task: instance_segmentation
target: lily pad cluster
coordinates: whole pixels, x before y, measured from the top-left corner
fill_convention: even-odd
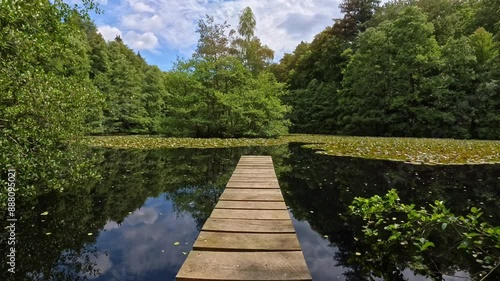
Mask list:
[[[168,138],[152,136],[112,136],[90,137],[84,139],[84,143],[90,146],[123,149],[187,148],[218,148],[256,146],[273,146],[291,143],[306,143],[303,147],[318,150],[317,153],[338,156],[344,156],[407,162],[413,164],[440,165],[467,164],[500,164],[500,141],[461,140],[447,139],[401,138],[360,137],[317,135],[288,135],[277,138],[241,138],[237,139],[233,138],[222,139],[218,138]]]

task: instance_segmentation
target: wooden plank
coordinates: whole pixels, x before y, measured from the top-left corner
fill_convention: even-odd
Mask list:
[[[240,156],[240,158],[271,158],[271,156],[267,155],[244,155]]]
[[[280,187],[278,183],[276,182],[246,182],[230,181],[226,186],[226,188],[245,188],[249,189],[253,188],[258,189],[279,189]]]
[[[283,196],[280,194],[266,194],[260,193],[262,194],[256,193],[228,193],[227,190],[220,196],[219,200],[234,201],[274,201],[279,202],[283,201]]]
[[[265,171],[274,172],[273,168],[262,166],[257,166],[253,165],[251,166],[237,166],[235,169],[235,171],[244,170],[250,170]]]
[[[271,166],[259,165],[249,165],[241,166],[243,165],[240,165],[236,166],[235,170],[242,169],[255,169],[260,171],[261,170],[270,170],[275,169]]]
[[[250,210],[228,209],[214,209],[211,215],[212,218],[240,219],[261,220],[277,220],[281,219],[286,220],[291,220],[287,210]]]
[[[222,280],[245,281],[257,280],[262,281],[266,280],[271,281],[285,280],[304,281],[308,281],[312,280],[302,253],[299,251],[275,252],[224,252],[202,251],[192,251],[188,256],[183,266],[177,276],[177,281],[210,280]]]
[[[235,189],[231,188],[226,188],[224,192],[222,193],[231,194],[250,194],[269,195],[271,196],[276,195],[282,195],[281,190],[279,189],[249,189],[239,188]]]
[[[277,181],[276,175],[265,174],[261,174],[257,173],[258,174],[253,173],[255,174],[233,174],[231,178],[231,179],[238,180],[244,180],[263,181]]]
[[[291,220],[254,220],[232,219],[223,219],[209,218],[205,223],[202,230],[206,231],[223,232],[230,232],[263,233],[295,233],[295,231]]]
[[[233,175],[242,175],[251,174],[266,175],[275,177],[276,175],[274,171],[273,170],[263,169],[260,170],[256,169],[235,169],[237,170],[233,171]]]
[[[254,164],[255,163],[263,163],[267,164],[269,163],[273,163],[272,159],[268,159],[264,158],[260,159],[254,159],[244,158],[246,159],[241,159],[240,158],[239,163],[245,164],[250,163]]]
[[[243,163],[242,164],[241,162],[237,164],[236,167],[243,167],[241,168],[248,167],[263,167],[271,169],[275,168],[274,167],[273,163],[266,163],[264,164],[251,162]]]
[[[272,202],[250,201],[219,201],[215,207],[217,209],[236,209],[259,210],[288,210],[284,202]]]
[[[274,166],[272,162],[268,161],[250,161],[248,162],[241,162],[238,164],[239,166],[248,165],[246,166],[251,165],[273,165],[273,169],[274,167]]]
[[[232,178],[231,176],[230,180],[245,181],[261,182],[264,181],[274,182],[278,182],[278,181],[275,175],[271,176],[253,176],[248,174],[242,175],[243,174],[239,174],[237,175],[232,175]]]
[[[271,158],[271,156],[267,155],[243,155],[239,157],[242,159],[245,158]]]
[[[201,231],[193,247],[194,250],[209,250],[226,251],[230,250],[257,251],[297,251],[301,250],[300,245],[296,237],[295,233],[275,233],[271,234],[265,233],[245,233],[223,232],[219,232]]]

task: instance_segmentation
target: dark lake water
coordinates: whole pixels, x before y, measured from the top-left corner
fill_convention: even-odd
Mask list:
[[[272,155],[280,184],[308,265],[314,280],[368,280],[371,275],[381,276],[378,280],[431,280],[408,269],[408,257],[396,251],[380,258],[377,262],[370,262],[370,245],[363,240],[361,222],[348,216],[348,207],[354,198],[385,194],[390,188],[396,188],[403,202],[424,206],[436,200],[444,200],[447,207],[457,214],[463,214],[472,206],[482,207],[484,219],[494,225],[500,225],[500,165],[468,166],[417,166],[392,162],[320,155],[296,145],[285,146],[217,149],[121,150],[102,149],[95,151],[95,167],[102,180],[81,180],[75,185],[69,179],[65,191],[47,193],[18,204],[19,215],[16,275],[10,274],[0,280],[83,280],[116,281],[135,280],[164,281],[173,280],[192,247],[202,225],[209,216],[242,154]],[[443,253],[436,256],[433,262],[447,280],[463,280],[481,269],[474,260],[454,250],[457,246],[448,244],[449,237],[442,238],[434,251]],[[498,270],[486,280],[500,280]],[[1,255],[2,269],[6,268],[5,255]],[[1,241],[2,250],[6,250],[4,234]]]

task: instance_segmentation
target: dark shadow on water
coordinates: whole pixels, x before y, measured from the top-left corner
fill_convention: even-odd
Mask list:
[[[473,206],[481,207],[484,212],[483,219],[494,225],[500,225],[500,206],[497,201],[500,196],[500,165],[470,166],[435,166],[411,165],[393,162],[344,157],[335,157],[316,154],[309,150],[302,149],[296,145],[290,145],[290,158],[283,163],[291,167],[287,172],[280,175],[279,180],[287,203],[296,219],[295,224],[301,245],[307,245],[304,249],[305,256],[316,280],[370,280],[369,276],[379,276],[386,280],[426,280],[421,276],[415,276],[410,270],[405,270],[408,265],[407,255],[397,252],[388,254],[370,253],[371,249],[363,240],[362,221],[348,216],[348,207],[355,197],[369,197],[375,195],[382,195],[392,188],[396,188],[402,201],[424,207],[436,200],[443,200],[448,208],[456,214],[464,214]],[[467,276],[466,272],[477,272],[482,269],[474,260],[457,250],[455,245],[450,244],[454,235],[450,231],[450,237],[440,237],[434,251],[437,255],[434,260],[435,265],[441,272],[451,275]],[[305,222],[314,231],[301,231]],[[487,280],[500,280],[500,275],[494,274]],[[446,280],[456,280],[447,275]],[[374,256],[379,260],[369,261]],[[457,277],[457,281],[465,279]],[[330,260],[326,258],[329,252]]]
[[[444,200],[454,213],[462,213],[472,206],[480,206],[484,211],[486,220],[495,225],[500,225],[500,210],[497,203],[500,193],[500,166],[415,166],[398,163],[319,155],[298,145],[289,146],[215,149],[125,150],[94,150],[94,172],[101,175],[101,180],[76,181],[71,178],[63,178],[64,191],[43,193],[25,202],[18,202],[17,211],[21,216],[17,231],[18,236],[16,274],[8,274],[2,269],[0,280],[174,280],[176,274],[191,249],[201,227],[212,211],[241,154],[261,154],[272,155],[285,199],[290,209],[295,227],[314,280],[368,280],[374,273],[386,280],[424,280],[405,269],[404,258],[393,252],[381,263],[371,263],[354,254],[370,251],[363,242],[360,222],[347,215],[347,207],[356,196],[370,196],[384,193],[391,188],[397,188],[403,201],[423,206],[435,200]],[[479,267],[474,261],[451,251],[435,261],[445,272],[477,272]],[[446,253],[450,247],[447,243],[447,237],[443,237],[438,249]],[[1,250],[6,250],[7,246],[2,235]],[[5,263],[3,254],[0,262]],[[497,280],[498,274],[490,280]]]

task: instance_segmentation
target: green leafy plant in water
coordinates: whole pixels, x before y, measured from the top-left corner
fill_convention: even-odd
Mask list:
[[[490,226],[487,222],[481,222],[482,213],[480,208],[472,207],[469,214],[462,216],[453,215],[445,206],[443,201],[436,201],[427,208],[418,208],[413,204],[407,204],[401,203],[397,191],[393,189],[382,197],[377,195],[370,198],[363,198],[357,197],[349,207],[351,214],[362,218],[365,222],[363,230],[366,242],[371,245],[372,252],[367,254],[365,258],[371,261],[376,260],[372,255],[386,255],[391,252],[404,251],[409,260],[405,265],[418,272],[433,277],[438,278],[442,273],[433,260],[434,256],[450,253],[433,253],[444,249],[436,249],[441,239],[452,240],[454,248],[448,251],[466,252],[482,269],[473,275],[479,280],[484,280],[500,266],[500,226]]]

